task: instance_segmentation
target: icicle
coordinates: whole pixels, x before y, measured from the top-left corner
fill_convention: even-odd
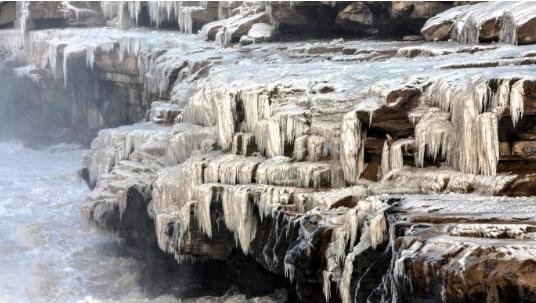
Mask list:
[[[249,202],[250,198],[250,193],[251,187],[247,186],[225,186],[222,196],[222,200],[225,223],[228,229],[232,231],[235,237],[236,244],[240,246],[245,255],[249,253],[250,245],[256,235],[257,221],[253,211],[253,205]]]
[[[21,3],[21,7],[22,9],[19,21],[22,35],[23,35],[24,37],[29,29],[28,25],[29,27],[30,13],[31,15],[30,8],[30,1],[22,1]]]
[[[118,3],[110,2],[103,1],[102,3],[101,1],[101,7],[104,17],[106,20],[110,20],[114,18],[117,14],[118,8]]]
[[[316,188],[327,185],[331,183],[331,172],[332,164],[324,162],[294,162],[290,163],[291,159],[290,158],[279,156],[281,157],[275,157],[260,164],[257,170],[256,179],[258,184],[266,184],[282,186],[305,187],[314,187]]]
[[[203,143],[207,140],[212,140],[216,141],[216,130],[213,128],[200,127],[188,124],[178,124],[173,127],[171,139],[169,139],[169,146],[167,150],[167,155],[176,163],[181,163],[188,159],[194,150],[201,150]]]
[[[217,111],[218,111],[215,100],[218,100],[219,90],[213,87],[212,81],[203,81],[201,80],[199,85],[200,87],[194,95],[190,99],[183,112],[183,118],[185,122],[207,126],[215,126],[217,123]]]
[[[518,122],[522,118],[524,111],[524,105],[525,93],[524,88],[525,80],[519,80],[512,85],[510,93],[509,105],[510,109],[510,114],[514,128],[515,128]]]
[[[327,261],[327,267],[323,274],[324,280],[324,285],[323,290],[327,301],[329,301],[330,293],[330,281],[333,271],[343,269],[343,277],[339,285],[339,290],[341,294],[341,298],[343,302],[352,302],[350,293],[351,275],[353,271],[353,262],[355,257],[370,248],[375,249],[377,245],[383,243],[387,229],[387,224],[385,220],[384,213],[389,206],[377,198],[371,197],[366,200],[359,201],[356,207],[346,212],[342,218],[339,218],[339,226],[332,231],[332,237],[325,254]],[[348,255],[346,255],[346,246],[353,247],[353,251]],[[360,239],[356,246],[355,243],[359,231],[361,231]]]
[[[510,81],[508,80],[503,80],[497,89],[497,92],[491,97],[492,101],[491,108],[493,109],[498,107],[505,108],[509,105],[510,101]]]
[[[291,264],[287,264],[289,263],[284,262],[284,267],[285,277],[286,277],[292,282],[293,282],[295,275],[295,267]]]
[[[361,123],[357,116],[357,112],[353,111],[344,115],[341,128],[340,152],[341,150],[340,160],[343,170],[345,180],[349,183],[356,183],[360,177],[364,169],[364,145],[363,138],[365,138]]]
[[[256,142],[260,152],[264,153],[268,157],[273,157],[280,156],[284,154],[283,146],[282,137],[279,125],[277,120],[273,116],[272,118],[260,121],[258,128],[257,134],[255,136]]]
[[[212,230],[211,215],[210,208],[213,197],[214,190],[213,185],[205,184],[198,187],[197,197],[196,212],[196,217],[198,221],[201,230],[207,237],[212,238]]]
[[[256,168],[263,160],[261,157],[245,157],[232,154],[225,154],[227,155],[220,156],[211,161],[210,162],[205,170],[205,176],[206,182],[228,184],[234,185],[235,184],[249,184],[252,182]]]
[[[447,164],[464,173],[494,175],[496,171],[498,145],[496,121],[508,105],[514,127],[523,114],[523,80],[518,81],[510,87],[511,80],[501,80],[496,92],[491,94],[489,81],[480,77],[471,79],[470,83],[465,87],[459,86],[457,78],[439,80],[432,85],[427,93],[431,105],[440,107],[443,111],[450,112],[450,117],[436,108],[429,108],[421,118],[415,128],[416,152],[416,166],[422,166],[425,154],[435,160],[439,153],[447,160]]]
[[[381,177],[386,176],[391,169],[390,168],[390,164],[389,147],[388,140],[385,140],[384,143],[382,151],[381,166]]]
[[[331,298],[331,280],[332,272],[325,270],[323,272],[323,292],[326,302],[329,302]]]
[[[312,136],[308,136],[307,145],[307,160],[313,162],[317,162],[321,160],[323,158],[328,156],[329,152],[326,148],[326,139],[322,136],[310,135]],[[300,137],[297,138],[301,138],[301,135]]]
[[[478,113],[481,113],[488,109],[489,93],[489,87],[487,82],[481,82],[477,84],[476,84],[473,91],[474,95],[473,99],[476,103],[475,105],[478,111]]]
[[[477,121],[478,163],[480,172],[486,175],[495,175],[498,161],[499,161],[499,151],[498,126],[497,117],[495,113],[490,112],[488,113],[483,113],[479,115]]]
[[[235,122],[233,113],[235,112],[235,102],[233,97],[228,93],[221,94],[222,99],[220,99],[217,105],[218,106],[217,117],[218,117],[217,122],[220,146],[224,149],[228,149],[231,147],[233,135],[235,131]]]
[[[389,155],[389,167],[391,170],[398,169],[403,167],[403,153],[402,148],[406,148],[406,146],[414,146],[415,144],[415,140],[413,139],[401,139],[391,144]],[[383,165],[382,167],[382,172],[383,170]]]
[[[346,257],[344,263],[343,271],[341,281],[339,285],[339,290],[342,303],[350,303],[354,301],[351,295],[351,288],[350,290],[352,280],[353,266],[354,260],[356,256],[362,253],[366,250],[371,246],[370,234],[368,230],[369,229],[366,225],[362,231],[362,235],[359,242],[353,249]]]

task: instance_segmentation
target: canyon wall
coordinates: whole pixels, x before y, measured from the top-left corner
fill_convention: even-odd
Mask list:
[[[104,2],[99,5],[52,3],[16,3],[15,29],[0,30],[0,53],[11,82],[28,101],[28,108],[57,115],[57,123],[84,141],[94,137],[82,173],[92,190],[82,211],[93,224],[136,242],[153,243],[181,263],[219,260],[232,263],[237,253],[274,275],[290,282],[297,299],[306,302],[532,302],[536,301],[535,243],[536,171],[536,77],[531,24],[536,18],[536,4],[504,2],[457,5],[453,3],[417,2],[370,3],[240,2]]]

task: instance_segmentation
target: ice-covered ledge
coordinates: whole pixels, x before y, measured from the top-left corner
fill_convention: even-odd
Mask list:
[[[517,210],[531,214],[533,199],[491,198],[495,195],[532,195],[530,174],[515,163],[533,161],[527,148],[513,148],[533,136],[529,121],[534,121],[533,66],[501,65],[505,61],[526,58],[533,48],[502,45],[472,48],[452,43],[438,44],[349,41],[309,43],[276,43],[226,49],[223,56],[235,56],[241,61],[223,60],[193,85],[180,110],[175,105],[155,104],[149,117],[158,116],[167,107],[180,111],[180,121],[152,124],[164,132],[154,134],[141,124],[115,139],[122,129],[103,131],[95,141],[88,162],[90,180],[99,180],[86,208],[89,217],[98,225],[125,234],[122,217],[143,217],[145,212],[126,215],[130,211],[148,208],[160,249],[176,256],[178,262],[194,262],[209,259],[225,260],[234,249],[251,256],[267,269],[291,280],[305,301],[320,297],[350,302],[355,298],[390,298],[410,293],[408,279],[430,280],[430,285],[442,285],[442,277],[411,274],[412,263],[403,268],[390,264],[412,253],[404,244],[428,223],[430,231],[457,230],[467,238],[471,229],[478,229],[464,243],[474,242],[474,249],[498,233],[515,231],[518,237],[530,237],[532,223],[516,216],[507,219],[491,217],[476,210],[437,220],[448,199],[483,209],[504,207],[522,201]],[[423,297],[460,299],[457,286],[453,289],[424,292]],[[531,293],[532,287],[504,280],[493,287]],[[492,249],[509,249],[510,240],[503,240]],[[151,198],[128,200],[125,193],[140,197],[151,191]],[[476,297],[489,291],[471,283]],[[434,245],[423,230],[422,247]],[[456,246],[457,240],[447,235],[445,247]],[[509,261],[524,267],[524,259],[520,256]],[[184,88],[184,82],[172,83],[172,91]],[[477,62],[496,62],[489,66],[473,68]],[[509,270],[498,269],[497,276],[507,278]],[[418,250],[413,254],[426,258],[434,256]],[[465,61],[471,67],[449,68]],[[437,195],[444,193],[473,193],[469,195]],[[398,196],[402,194],[428,194],[432,196]],[[129,203],[141,203],[142,207],[128,207]],[[131,160],[143,167],[132,169]],[[523,248],[532,253],[532,243]],[[99,156],[103,151],[110,154],[107,158]],[[486,260],[474,260],[477,267]],[[467,274],[461,270],[449,274]],[[465,133],[470,126],[475,133]]]
[[[13,71],[45,91],[53,89],[89,93],[74,96],[91,108],[82,115],[94,129],[136,122],[131,125],[101,130],[93,141],[86,162],[86,176],[93,189],[83,209],[90,221],[123,237],[154,244],[181,262],[228,259],[234,252],[246,255],[269,271],[291,281],[302,301],[400,301],[407,296],[432,301],[502,300],[507,297],[530,302],[535,297],[534,256],[534,199],[498,197],[535,195],[536,143],[535,46],[493,45],[462,45],[451,42],[391,42],[335,39],[312,41],[257,43],[248,46],[232,45],[253,23],[271,19],[275,13],[257,5],[229,6],[220,10],[222,20],[208,23],[200,38],[171,31],[104,28],[32,30],[22,36],[19,31],[0,31],[0,46],[9,57],[23,65]],[[149,5],[151,22],[163,26],[162,14],[181,22],[182,11],[196,12],[199,8],[159,4]],[[138,22],[125,13],[140,14],[136,3],[124,3],[106,13],[122,27],[134,26]],[[182,23],[181,30],[188,32],[191,25]],[[113,123],[101,123],[120,114]],[[288,8],[269,4],[272,10]],[[220,45],[204,40],[217,39]]]

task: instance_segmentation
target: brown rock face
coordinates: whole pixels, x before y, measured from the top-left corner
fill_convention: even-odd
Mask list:
[[[520,26],[517,31],[517,39],[519,44],[531,44],[535,42],[536,42],[536,18],[531,18]]]
[[[16,16],[15,6],[15,2],[3,2],[1,3],[0,4],[0,28],[11,27],[13,27],[15,22]]]
[[[358,34],[378,34],[395,36],[406,35],[413,35],[419,32],[414,30],[420,27],[430,17],[451,7],[451,3],[437,2],[429,2],[395,1],[391,3],[357,2],[351,3],[339,13],[335,21],[339,28]]]
[[[317,36],[331,32],[335,29],[334,24],[335,18],[343,3],[335,3],[333,6],[332,3],[314,2],[280,2],[272,1],[267,4],[266,9],[272,23],[280,30],[282,34],[297,35],[295,34],[315,35]]]
[[[375,14],[369,6],[363,2],[353,2],[341,11],[337,16],[336,20],[336,24],[341,28],[356,32],[361,32],[365,34],[377,34],[379,30],[373,26],[381,22],[381,21],[377,19],[383,18],[381,14]],[[383,7],[378,5],[376,8],[379,10],[386,9]]]
[[[395,227],[399,236],[394,243],[395,259],[392,267],[395,273],[393,277],[399,302],[443,301],[452,302],[533,302],[536,298],[536,278],[534,257],[536,253],[532,234],[536,228],[531,216],[527,216],[517,212],[524,201],[515,202],[511,201],[509,214],[501,214],[501,203],[493,199],[486,204],[487,212],[480,217],[476,213],[478,208],[468,208],[463,214],[457,212],[451,203],[466,205],[476,201],[457,201],[441,198],[439,200],[429,199],[427,203],[417,202],[419,198],[411,197],[393,208],[400,210],[412,205],[414,209],[409,212],[402,211],[400,215],[404,222]],[[523,222],[515,222],[517,216],[523,217]]]

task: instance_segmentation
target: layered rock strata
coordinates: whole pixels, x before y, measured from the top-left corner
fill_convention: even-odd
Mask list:
[[[68,88],[76,77],[75,66],[85,66],[87,74],[116,83],[126,78],[140,105],[128,122],[144,116],[137,124],[100,130],[86,158],[86,180],[93,189],[83,210],[92,223],[130,239],[152,242],[179,262],[225,261],[237,253],[249,256],[266,270],[291,281],[300,300],[307,302],[333,301],[410,302],[438,301],[457,302],[533,302],[536,295],[534,224],[534,197],[514,198],[504,196],[533,196],[536,188],[534,147],[536,110],[534,46],[492,45],[465,45],[452,42],[389,42],[334,39],[304,42],[282,42],[234,44],[246,35],[255,39],[257,24],[275,25],[274,16],[285,17],[275,4],[228,4],[219,6],[218,19],[201,26],[199,37],[178,33],[103,28],[28,31],[19,41],[14,31],[2,32],[3,51],[15,61],[30,65],[14,70],[37,83],[48,77]],[[147,9],[151,20],[156,19],[154,8],[179,15],[186,7],[147,4],[146,8],[127,3],[106,8],[106,15],[118,22],[125,11],[134,12],[120,26],[134,26],[133,19]],[[108,111],[96,111],[97,122],[110,118]],[[430,22],[453,14],[447,11]],[[522,4],[511,3],[506,12]],[[101,122],[94,130],[108,126]]]

